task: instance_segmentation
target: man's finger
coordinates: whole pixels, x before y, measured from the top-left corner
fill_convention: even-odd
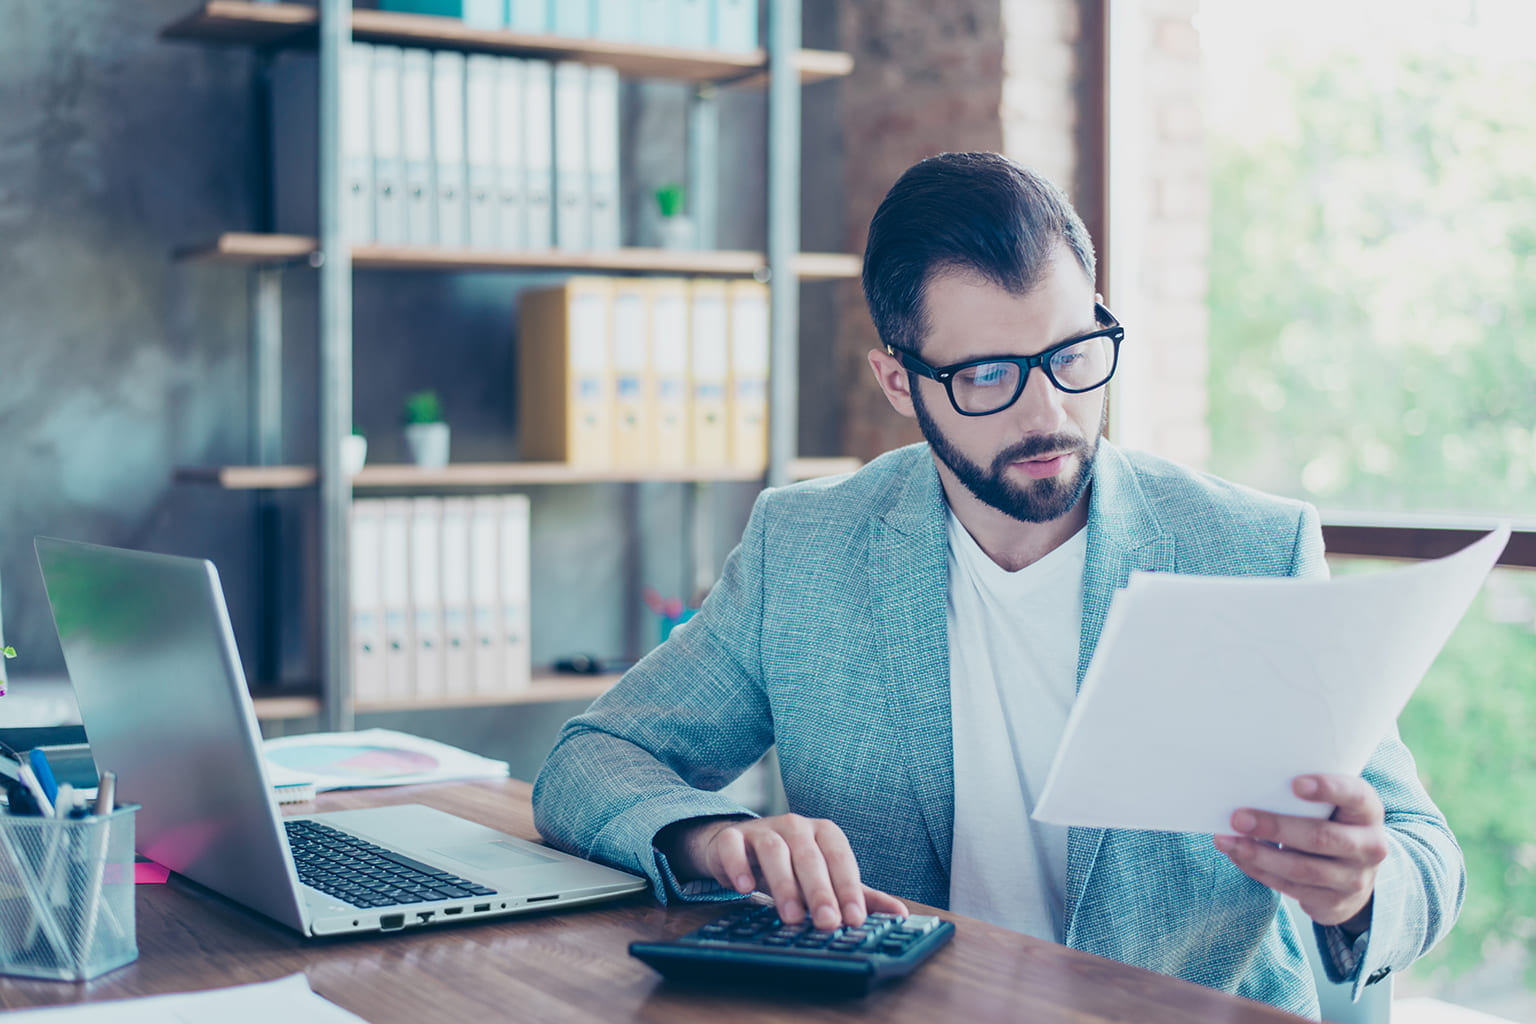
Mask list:
[[[1330,774],[1315,774],[1296,777],[1293,783],[1293,791],[1305,800],[1335,805],[1331,820],[1345,824],[1374,825],[1384,821],[1384,809],[1379,796],[1371,785],[1361,777]]]
[[[746,835],[750,853],[754,858],[769,893],[773,898],[781,919],[788,924],[799,923],[805,915],[804,898],[797,882],[789,846],[777,832],[767,829],[755,829]]]
[[[836,910],[843,924],[856,927],[864,923],[868,913],[856,858],[844,833],[831,822],[818,823],[817,832],[818,842],[832,886]]]
[[[744,895],[751,893],[756,887],[755,875],[746,847],[744,836],[739,828],[728,827],[718,831],[711,839],[711,857],[705,862],[714,864],[712,872],[717,882]]]
[[[1280,849],[1266,843],[1243,837],[1217,837],[1217,845],[1243,873],[1271,887],[1292,895],[1297,888],[1321,889],[1341,894],[1352,893],[1357,887],[1358,869],[1332,859],[1313,855],[1291,848]]]
[[[784,837],[788,845],[796,881],[808,914],[819,929],[829,930],[838,927],[841,922],[842,914],[816,830],[807,822],[793,822]]]
[[[910,913],[905,903],[896,897],[881,891],[866,886],[862,886],[864,902],[869,912],[896,914],[902,917],[907,917]]]

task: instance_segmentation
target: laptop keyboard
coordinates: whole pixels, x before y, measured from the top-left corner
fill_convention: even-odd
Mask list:
[[[372,908],[439,901],[494,894],[494,890],[432,867],[319,822],[289,819],[284,822],[301,883],[357,907]]]

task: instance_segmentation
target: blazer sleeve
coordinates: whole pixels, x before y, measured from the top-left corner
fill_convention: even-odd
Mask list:
[[[542,837],[560,849],[648,877],[656,899],[734,899],[740,895],[712,883],[680,885],[665,858],[652,846],[655,835],[668,824],[688,818],[725,815],[754,816],[750,810],[716,792],[756,762],[773,742],[772,719],[757,651],[762,629],[763,549],[771,491],[758,498],[743,537],[702,607],[586,711],[565,724],[536,781],[533,794],[535,824]]]
[[[1379,867],[1375,885],[1370,930],[1351,948],[1338,928],[1314,925],[1315,938],[1331,981],[1352,983],[1352,997],[1358,1001],[1365,986],[1379,981],[1395,970],[1402,970],[1425,953],[1449,931],[1457,917],[1465,894],[1466,876],[1462,852],[1446,820],[1420,782],[1413,757],[1394,727],[1373,753],[1361,775],[1376,789],[1384,805],[1390,853]],[[1316,510],[1307,505],[1298,528],[1295,574],[1299,576],[1327,575],[1321,529]],[[1330,947],[1351,950],[1352,965],[1341,964]]]

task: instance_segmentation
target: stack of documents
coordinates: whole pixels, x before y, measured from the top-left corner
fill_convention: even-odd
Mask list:
[[[1468,608],[1511,535],[1508,523],[1455,555],[1383,572],[1325,580],[1134,573],[1126,589],[1117,591],[1033,817],[1062,825],[1229,834],[1231,814],[1241,806],[1307,817],[1327,817],[1333,808],[1294,796],[1291,780],[1308,772],[1359,775]]]
[[[610,67],[353,42],[343,55],[340,145],[346,200],[342,215],[347,236],[355,244],[513,251],[535,249],[609,250],[620,247],[619,76]],[[318,225],[317,68],[315,55],[287,51],[276,57],[271,75],[277,230],[313,234]]]
[[[380,0],[379,9],[459,18],[474,28],[505,28],[522,33],[553,34],[571,37],[595,37],[607,40],[660,46],[747,52],[758,48],[758,0],[544,0]]]
[[[699,280],[580,277],[558,287],[523,293],[519,317],[519,357],[521,453],[524,459],[557,461],[582,466],[733,468],[759,474],[766,467],[768,440],[769,298],[767,286],[753,280]]]
[[[531,681],[529,535],[529,502],[525,495],[486,495],[471,497],[424,497],[354,500],[352,507],[352,629],[354,690],[358,702],[432,702],[457,695],[510,693],[526,688]]]

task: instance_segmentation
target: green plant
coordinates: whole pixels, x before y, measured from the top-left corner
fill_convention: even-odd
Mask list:
[[[661,215],[665,218],[670,218],[680,215],[683,211],[685,194],[683,185],[675,183],[669,183],[657,189],[656,198]]]
[[[442,404],[436,392],[431,390],[424,390],[410,395],[406,398],[404,408],[404,420],[406,424],[441,423],[444,419]]]

